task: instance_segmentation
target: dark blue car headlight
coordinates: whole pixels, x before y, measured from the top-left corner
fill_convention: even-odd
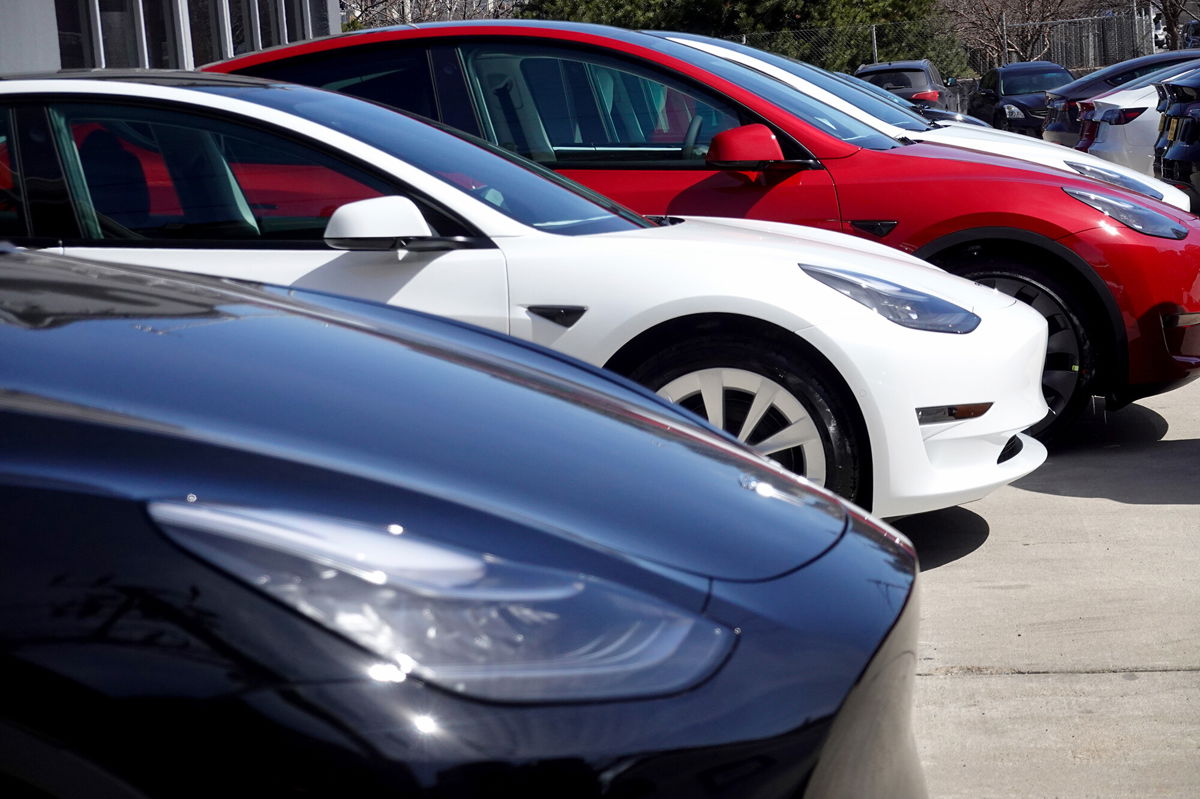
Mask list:
[[[1106,194],[1067,187],[1062,188],[1069,195],[1132,229],[1144,234],[1157,237],[1173,239],[1184,239],[1187,235],[1187,229],[1169,217],[1133,202]]]
[[[1080,174],[1091,179],[1107,182],[1151,197],[1157,200],[1162,200],[1164,195],[1149,184],[1118,172],[1093,165],[1067,161],[1067,165]]]
[[[977,315],[948,301],[883,279],[833,267],[800,264],[803,271],[815,279],[878,313],[890,321],[908,328],[937,332],[963,334],[973,331],[982,321]]]
[[[383,658],[371,677],[402,681],[410,675],[454,692],[480,699],[521,702],[558,702],[658,696],[689,688],[713,673],[725,660],[735,640],[734,632],[637,590],[597,577],[509,561],[415,537],[395,525],[384,530],[326,517],[254,508],[155,501],[147,510],[168,536],[188,551]]]

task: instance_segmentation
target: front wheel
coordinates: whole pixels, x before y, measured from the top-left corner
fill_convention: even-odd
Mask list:
[[[1026,432],[1044,441],[1051,439],[1074,421],[1090,399],[1094,383],[1096,360],[1088,327],[1086,310],[1077,292],[1054,277],[1026,264],[1010,262],[1000,259],[989,259],[968,265],[947,264],[949,271],[1011,296],[1039,312],[1046,320],[1048,327],[1047,349],[1042,378],[1043,393],[1050,413]]]
[[[864,505],[870,500],[865,445],[849,410],[850,401],[821,368],[780,352],[778,346],[743,338],[711,338],[680,342],[660,352],[633,370],[629,376],[670,401],[676,402],[788,468],[846,498]]]

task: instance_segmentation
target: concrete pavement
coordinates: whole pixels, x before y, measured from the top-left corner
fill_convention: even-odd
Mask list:
[[[922,616],[914,726],[932,797],[1200,797],[1200,387],[1198,383],[1116,412],[1093,411],[1052,450],[1048,462],[1033,474],[972,505],[906,518],[895,525],[913,538],[922,559]]]

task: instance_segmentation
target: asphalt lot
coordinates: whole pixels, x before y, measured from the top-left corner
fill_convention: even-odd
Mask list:
[[[1048,462],[1031,475],[975,504],[902,519],[895,525],[913,538],[922,560],[922,618],[913,724],[932,797],[1200,797],[1200,382],[1144,401],[1115,413],[1094,410],[1052,450]]]

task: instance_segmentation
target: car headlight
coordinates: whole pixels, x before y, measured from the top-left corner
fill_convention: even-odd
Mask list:
[[[197,556],[385,659],[395,681],[412,675],[450,691],[481,699],[524,702],[577,701],[656,696],[687,689],[713,673],[724,661],[736,637],[732,631],[633,589],[597,577],[509,561],[417,538],[395,525],[385,530],[327,517],[246,507],[162,501],[149,504],[149,514],[173,541]]]
[[[1187,236],[1187,229],[1171,218],[1133,202],[1108,195],[1064,186],[1064,192],[1132,229],[1147,235],[1165,238],[1182,239]]]
[[[982,321],[977,315],[943,299],[875,277],[831,267],[800,264],[801,268],[810,276],[880,314],[891,321],[905,327],[928,331],[963,334],[973,331]]]
[[[1162,200],[1164,195],[1149,184],[1132,177],[1110,170],[1092,165],[1067,161],[1066,165],[1085,177],[1113,184],[1151,197],[1157,200]]]
[[[1018,107],[1012,104],[1006,103],[1003,106],[1007,119],[1023,119],[1025,116],[1024,112]]]

